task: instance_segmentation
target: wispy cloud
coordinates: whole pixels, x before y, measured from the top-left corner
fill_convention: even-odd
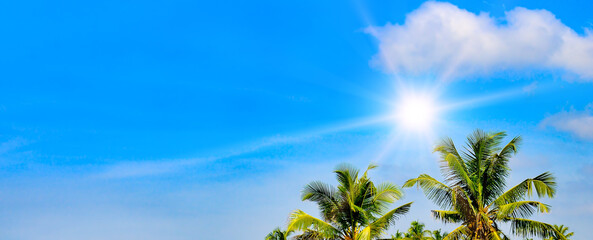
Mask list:
[[[540,126],[545,127],[552,127],[559,131],[566,132],[571,134],[579,138],[586,140],[593,140],[593,104],[589,104],[583,111],[579,111],[572,109],[568,111],[562,111],[547,117],[540,123]]]
[[[530,84],[524,87],[523,86],[523,91],[529,94],[532,94],[538,87],[538,83],[539,82],[535,81]]]
[[[519,7],[507,12],[502,22],[486,13],[475,14],[448,3],[428,2],[408,15],[404,24],[390,24],[380,27],[369,27],[367,31],[379,40],[379,53],[371,62],[394,74],[414,75],[430,73],[446,80],[473,75],[487,74],[501,70],[529,68],[559,70],[576,75],[582,79],[593,80],[593,35],[590,29],[586,29],[586,33],[583,37],[564,24],[550,12],[545,10],[532,10]]]
[[[160,175],[177,172],[182,170],[187,167],[191,166],[204,161],[204,159],[176,159],[172,160],[148,161],[136,161],[120,162],[107,166],[98,174],[95,176],[100,178],[115,179]]]
[[[27,144],[28,144],[28,141],[22,138],[18,137],[16,138],[14,138],[5,142],[0,143],[0,155],[5,154],[11,151]]]
[[[175,173],[203,165],[212,165],[220,161],[231,158],[238,157],[272,147],[305,143],[313,141],[325,135],[349,130],[380,123],[390,120],[390,116],[380,116],[378,117],[359,119],[330,125],[323,127],[302,131],[299,133],[284,135],[280,134],[259,139],[248,143],[235,146],[228,146],[212,155],[194,158],[164,159],[156,160],[134,161],[122,161],[100,167],[98,173],[92,175],[93,177],[111,179],[115,179],[158,176]]]
[[[24,149],[23,148],[31,143],[30,141],[21,137],[15,137],[8,140],[0,143],[0,166],[9,166],[23,164],[25,160],[31,158],[33,154],[33,151]]]
[[[231,147],[225,151],[219,153],[214,156],[197,158],[162,159],[158,160],[132,161],[122,161],[102,166],[97,174],[93,174],[93,177],[109,179],[115,179],[158,176],[176,173],[189,169],[203,165],[210,165],[214,164],[218,161],[255,152],[264,148],[289,144],[293,144],[310,140],[313,136],[294,136],[296,137],[276,135],[278,136],[267,137],[251,143],[240,146]]]

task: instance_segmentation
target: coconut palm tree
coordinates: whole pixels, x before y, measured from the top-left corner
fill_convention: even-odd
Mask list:
[[[524,236],[550,237],[557,231],[549,224],[529,219],[536,212],[545,213],[549,212],[551,206],[530,199],[534,192],[540,197],[553,197],[556,192],[556,182],[552,174],[548,172],[543,173],[533,178],[526,179],[517,185],[505,191],[507,178],[510,172],[508,165],[511,156],[517,153],[521,138],[517,136],[503,146],[502,141],[506,135],[505,132],[487,133],[481,130],[477,130],[467,137],[467,145],[461,153],[450,138],[446,138],[434,149],[441,155],[441,170],[445,180],[445,184],[426,174],[422,174],[418,177],[407,181],[403,187],[411,187],[416,185],[421,188],[427,197],[446,210],[432,210],[434,217],[446,223],[460,223],[461,225],[448,234],[445,239],[449,240],[466,239],[477,240],[509,238],[499,228],[499,223],[509,223],[513,234]]]
[[[265,240],[287,240],[290,233],[291,232],[286,231],[282,231],[280,228],[276,228],[266,236]]]
[[[444,232],[443,232],[439,229],[440,230],[436,230],[432,231],[432,239],[435,240],[443,240],[444,238],[448,233]]]
[[[397,230],[396,233],[391,236],[391,239],[394,240],[401,240],[405,238],[405,233],[403,232],[399,232],[401,231]]]
[[[548,240],[552,240],[567,239],[567,240],[574,235],[574,232],[567,232],[569,231],[568,227],[567,227],[563,225],[553,225],[555,232],[553,236],[545,239]]]
[[[377,166],[371,164],[361,176],[358,170],[348,165],[339,165],[334,172],[340,185],[336,188],[322,182],[316,181],[307,185],[302,192],[302,200],[316,202],[321,212],[321,219],[312,216],[300,210],[296,210],[290,215],[288,231],[311,231],[326,239],[357,240],[367,240],[376,239],[387,230],[389,226],[393,224],[398,217],[408,212],[412,202],[408,203],[388,211],[388,206],[403,196],[402,190],[397,186],[391,183],[383,183],[376,185],[367,176],[368,171]]]
[[[425,224],[417,222],[419,221],[414,221],[410,223],[412,224],[411,225],[406,234],[406,238],[403,239],[408,240],[430,240],[432,239],[431,235],[433,233],[429,230],[424,230]]]

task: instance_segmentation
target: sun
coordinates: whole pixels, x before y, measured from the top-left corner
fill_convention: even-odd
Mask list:
[[[435,104],[434,98],[427,94],[411,93],[403,94],[396,105],[395,113],[395,117],[400,127],[406,130],[417,132],[426,132],[430,131],[437,117],[437,108]]]

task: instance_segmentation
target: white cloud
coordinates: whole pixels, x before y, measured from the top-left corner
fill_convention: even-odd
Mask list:
[[[367,32],[379,39],[379,53],[373,58],[372,63],[379,66],[392,73],[408,75],[433,74],[445,80],[472,75],[482,75],[501,70],[529,68],[559,70],[576,75],[583,79],[593,80],[593,35],[590,29],[586,29],[585,37],[580,35],[557,19],[551,12],[544,10],[532,10],[518,7],[506,13],[502,22],[486,13],[474,14],[449,3],[427,2],[407,16],[404,24],[390,24],[380,27],[368,27]]]
[[[547,117],[539,124],[543,127],[547,127],[549,126],[555,128],[556,130],[570,133],[582,139],[589,140],[593,140],[593,104],[589,104],[584,111],[577,111],[573,109],[569,111],[563,111]]]

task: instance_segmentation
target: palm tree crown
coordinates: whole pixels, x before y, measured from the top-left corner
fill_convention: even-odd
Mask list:
[[[425,224],[414,221],[410,223],[410,227],[406,233],[398,231],[389,238],[382,240],[443,240],[445,234],[440,229],[435,231],[425,230]]]
[[[448,233],[444,232],[443,233],[440,229],[438,230],[434,230],[432,233],[432,239],[435,240],[443,240],[444,238]]]
[[[291,214],[288,227],[288,231],[300,230],[318,233],[321,238],[330,239],[353,240],[367,240],[376,239],[388,229],[398,217],[408,212],[412,202],[408,203],[388,211],[388,206],[403,196],[402,190],[396,185],[389,183],[374,184],[367,175],[368,170],[375,168],[375,165],[370,165],[360,177],[358,170],[348,165],[340,165],[334,172],[340,185],[336,188],[322,182],[316,181],[307,185],[302,192],[302,199],[317,203],[321,212],[322,219],[316,218],[300,210],[296,210]]]
[[[409,228],[405,238],[403,239],[410,240],[430,240],[432,239],[431,234],[432,236],[432,232],[429,230],[425,230],[425,224],[421,223],[417,221],[412,221],[411,224],[410,228]]]
[[[280,228],[276,228],[266,236],[265,240],[287,240],[290,233],[291,232],[286,231],[282,231]]]
[[[411,187],[416,185],[423,190],[426,196],[445,210],[432,210],[434,217],[448,223],[461,223],[461,226],[455,229],[444,238],[453,240],[462,239],[482,240],[491,239],[509,239],[499,228],[499,222],[509,223],[513,234],[527,236],[550,237],[555,231],[552,226],[548,224],[528,219],[534,212],[549,213],[549,205],[527,199],[535,192],[538,197],[554,197],[556,190],[555,178],[548,171],[533,178],[526,179],[517,185],[505,191],[506,187],[506,179],[509,175],[510,171],[508,163],[512,155],[516,153],[522,138],[516,137],[502,147],[502,141],[506,135],[505,132],[487,133],[481,130],[477,130],[472,134],[468,136],[465,151],[459,152],[451,139],[445,138],[434,150],[441,155],[441,170],[445,180],[445,184],[426,174],[422,174],[418,177],[407,181],[403,187]]]

